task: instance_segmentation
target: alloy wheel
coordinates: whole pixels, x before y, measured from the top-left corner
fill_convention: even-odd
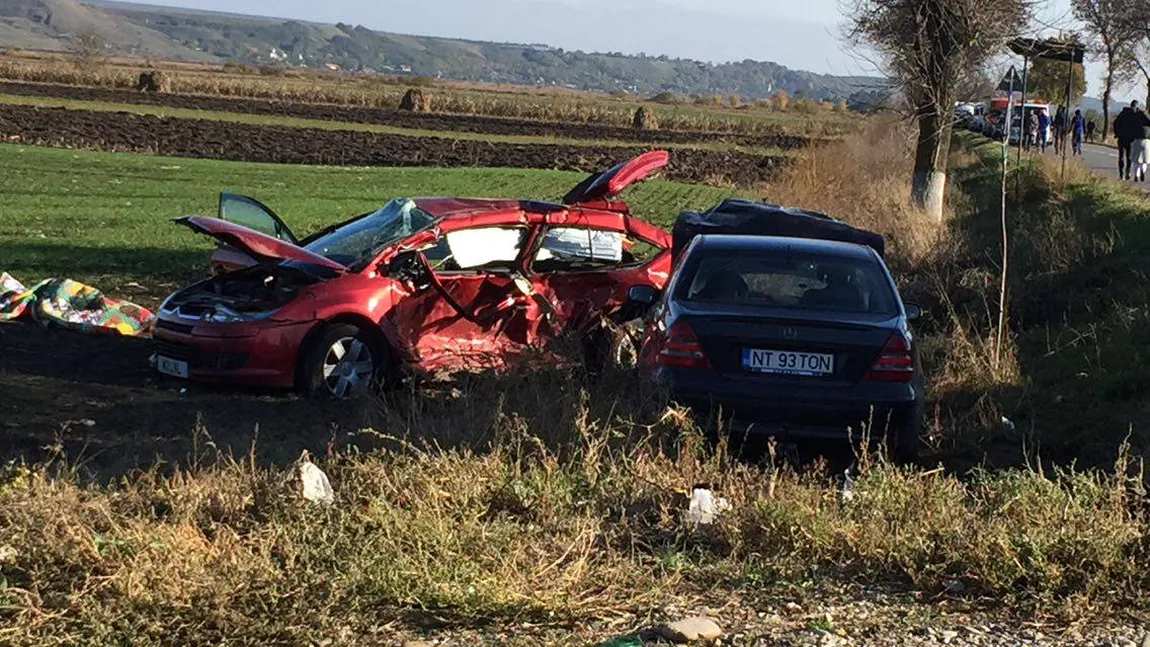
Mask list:
[[[374,363],[371,351],[367,344],[353,337],[345,337],[335,341],[328,349],[322,365],[322,373],[325,385],[329,393],[336,398],[345,399],[357,396],[371,383],[374,371]]]

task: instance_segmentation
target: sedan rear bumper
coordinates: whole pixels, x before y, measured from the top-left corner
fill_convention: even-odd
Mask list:
[[[668,389],[674,400],[691,408],[700,422],[719,423],[734,433],[783,437],[837,439],[861,438],[866,434],[877,437],[906,423],[915,415],[919,397],[913,384],[862,382],[849,385],[836,385],[798,380],[790,382],[767,383],[752,377],[719,375],[711,372],[679,369],[661,369],[656,379]]]

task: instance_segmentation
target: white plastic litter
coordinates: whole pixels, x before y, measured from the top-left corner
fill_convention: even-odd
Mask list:
[[[319,467],[312,463],[308,451],[304,450],[300,460],[299,469],[300,476],[303,486],[303,497],[309,501],[326,505],[334,504],[335,496],[328,477]]]
[[[703,525],[713,524],[720,513],[730,509],[731,505],[725,498],[715,497],[709,489],[702,487],[695,487],[692,492],[687,515],[688,521]]]
[[[1003,425],[1009,430],[1014,431],[1016,427],[1015,423],[1006,417],[1004,415],[1001,420]]]
[[[844,473],[844,478],[840,496],[841,502],[845,504],[852,502],[856,496],[853,491],[855,482],[851,475],[849,467]]]

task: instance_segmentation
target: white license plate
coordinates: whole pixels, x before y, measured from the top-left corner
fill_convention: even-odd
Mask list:
[[[742,358],[743,367],[750,372],[802,376],[825,376],[834,373],[834,356],[830,354],[822,354],[772,350],[751,349],[743,349]]]
[[[187,362],[159,356],[157,356],[156,361],[157,370],[163,374],[183,378],[189,378],[189,367]]]

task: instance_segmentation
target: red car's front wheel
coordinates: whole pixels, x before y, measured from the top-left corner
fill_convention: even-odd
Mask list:
[[[363,330],[352,324],[330,324],[320,331],[307,348],[302,374],[304,390],[311,395],[323,395],[337,399],[353,399],[366,393],[376,381],[384,362],[384,353]]]

